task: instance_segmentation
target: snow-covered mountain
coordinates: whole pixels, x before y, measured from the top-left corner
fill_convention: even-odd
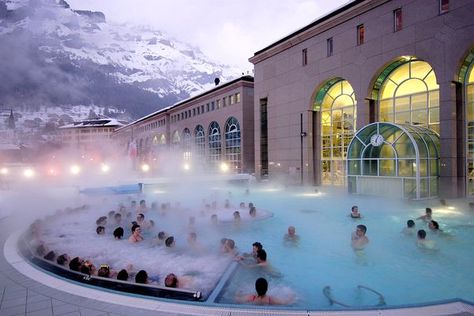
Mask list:
[[[199,49],[169,37],[159,31],[148,27],[111,24],[101,12],[75,11],[63,0],[0,0],[0,107],[12,107],[31,104],[32,106],[90,104],[127,110],[134,117],[141,116],[190,96],[213,86],[216,76],[225,82],[241,75],[237,69],[210,61]]]

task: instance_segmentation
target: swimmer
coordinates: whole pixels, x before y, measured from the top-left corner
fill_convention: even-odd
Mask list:
[[[365,225],[357,225],[356,231],[352,233],[351,240],[351,245],[354,250],[363,250],[367,243],[368,245],[369,240],[365,234],[366,234],[367,228]]]
[[[154,239],[154,243],[156,246],[160,246],[164,245],[165,241],[168,236],[167,235],[164,231],[160,231],[157,235],[158,236]]]
[[[135,283],[143,284],[147,284],[149,283],[148,276],[147,272],[145,270],[141,270],[136,274],[135,279]]]
[[[58,256],[56,260],[57,264],[61,265],[62,266],[67,266],[69,263],[70,259],[68,255],[67,254],[63,254],[59,256]]]
[[[107,218],[106,216],[103,216],[99,217],[96,221],[96,225],[99,226],[105,226],[107,223]]]
[[[166,276],[165,281],[164,283],[166,287],[175,288],[191,288],[192,286],[193,278],[190,276],[182,276],[178,278],[174,273],[171,273]]]
[[[96,229],[97,236],[98,235],[104,235],[105,233],[105,227],[102,226],[98,226]]]
[[[134,200],[132,200],[130,206],[130,211],[132,212],[136,212],[137,210],[137,202]]]
[[[229,209],[230,207],[230,203],[228,199],[226,199],[224,204],[224,208]]]
[[[132,235],[128,239],[130,243],[135,243],[143,241],[144,239],[141,235],[141,229],[139,225],[133,225],[131,231],[132,231]]]
[[[211,217],[211,222],[213,225],[217,225],[218,223],[218,219],[217,214],[212,214]]]
[[[138,212],[143,213],[147,211],[148,209],[146,205],[146,201],[145,200],[141,200],[139,203],[139,207]]]
[[[284,241],[288,241],[295,242],[299,241],[299,235],[296,234],[296,230],[294,226],[289,226],[287,230],[287,232],[284,236]]]
[[[101,264],[103,265],[100,265],[99,269],[97,272],[97,276],[107,278],[111,278],[116,276],[117,274],[118,273],[110,269],[109,265],[105,264]]]
[[[223,253],[229,254],[233,256],[237,256],[236,255],[235,241],[231,239],[226,239],[226,240],[223,247]]]
[[[235,211],[233,214],[234,223],[237,224],[239,224],[241,221],[240,213],[239,211]]]
[[[83,260],[79,257],[75,257],[69,262],[69,266],[70,270],[79,272],[81,267],[83,263]]]
[[[253,218],[255,218],[257,214],[257,211],[255,206],[252,206],[249,211],[249,215]]]
[[[114,239],[118,240],[122,239],[123,235],[124,235],[124,231],[122,227],[117,227],[114,231],[113,233]]]
[[[116,225],[120,225],[122,221],[122,214],[120,213],[115,213],[114,217],[114,221]]]
[[[405,227],[402,231],[403,234],[408,235],[414,235],[416,230],[415,226],[415,222],[412,220],[408,220],[407,223],[407,227]]]
[[[357,219],[362,217],[360,213],[359,214],[358,206],[354,205],[353,207],[352,205],[350,217],[353,218],[357,218]]]
[[[173,236],[169,236],[171,237],[166,238],[165,242],[165,246],[168,248],[173,248],[175,245],[175,240]]]
[[[128,281],[129,275],[127,271],[128,270],[123,269],[119,271],[117,275],[117,280],[126,281]]]
[[[426,222],[430,222],[432,219],[432,209],[430,208],[426,208],[425,210],[425,214],[415,219],[420,220],[422,220]]]
[[[191,249],[192,250],[196,252],[202,252],[204,249],[202,245],[197,241],[197,235],[195,232],[191,232],[188,234],[187,241],[188,245]]]
[[[257,258],[257,253],[258,251],[263,249],[263,245],[259,242],[254,242],[252,245],[252,251],[249,253],[245,253],[240,256],[236,257],[236,260],[243,260],[246,258],[252,258],[256,260]]]
[[[97,271],[95,266],[91,261],[87,260],[85,260],[81,266],[80,268],[80,272],[89,275],[97,275]]]
[[[115,213],[116,212],[112,210],[108,212],[108,219],[112,219],[114,217]]]
[[[428,228],[429,228],[431,232],[438,233],[443,231],[439,228],[439,225],[437,221],[431,220],[428,224]]]
[[[46,260],[50,261],[54,261],[54,260],[56,257],[56,255],[54,251],[49,251],[43,258]]]
[[[246,207],[244,202],[240,202],[239,207],[241,209],[245,209]]]
[[[246,295],[237,294],[235,300],[239,303],[251,303],[257,305],[284,305],[292,303],[295,297],[290,297],[286,300],[281,300],[271,296],[267,295],[268,287],[268,281],[264,278],[258,278],[255,283],[256,294]]]
[[[256,264],[246,264],[241,261],[238,262],[242,263],[245,266],[249,268],[264,268],[269,271],[273,271],[272,270],[270,263],[267,260],[267,254],[265,250],[263,249],[257,251],[256,260]]]
[[[432,250],[436,250],[437,248],[436,244],[434,240],[430,240],[426,239],[426,231],[422,229],[417,232],[417,234],[418,238],[416,243],[419,248]]]

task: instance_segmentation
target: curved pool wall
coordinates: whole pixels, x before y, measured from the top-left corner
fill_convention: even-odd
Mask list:
[[[458,301],[462,302],[463,306],[466,304],[470,304],[466,301],[460,300],[454,298],[450,300],[438,300],[428,301],[428,303],[420,304],[396,304],[396,307],[402,307],[424,306],[428,304],[443,303]],[[212,293],[210,297],[213,296],[218,300],[223,296],[221,290],[221,289],[225,290],[229,283],[230,282],[226,281],[215,288],[217,289]],[[241,309],[243,307],[237,305],[227,304],[225,301],[217,305],[223,307],[232,306],[233,308],[237,308]],[[301,310],[301,308],[287,307],[289,308],[281,308],[284,310],[297,312],[298,309]],[[214,301],[208,301],[205,303],[211,306],[215,305]],[[258,204],[263,205],[256,196],[254,201],[259,201]],[[368,308],[369,311],[374,309],[378,310],[382,309],[378,307],[376,308]],[[311,210],[307,210],[306,209],[307,213],[311,213]],[[367,309],[367,306],[361,308],[368,310]],[[321,310],[326,310],[326,308],[321,308]],[[390,306],[386,308],[390,308],[394,306]],[[308,309],[311,310],[318,310],[316,309]],[[274,191],[278,193],[278,190]],[[348,209],[345,206],[344,209]],[[307,311],[309,310],[303,309]],[[349,309],[352,310],[353,308]],[[203,303],[198,303],[201,304]]]

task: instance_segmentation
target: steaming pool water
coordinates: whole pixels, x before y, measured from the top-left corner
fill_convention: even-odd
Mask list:
[[[272,269],[237,267],[212,304],[233,304],[237,293],[254,293],[254,279],[263,276],[269,281],[269,294],[278,298],[294,297],[294,301],[288,308],[318,310],[325,309],[342,309],[340,305],[331,305],[322,288],[329,286],[334,299],[357,309],[376,305],[380,298],[372,292],[357,287],[361,284],[382,294],[388,307],[423,304],[457,298],[474,302],[474,277],[471,270],[474,259],[474,216],[465,200],[452,200],[444,207],[437,200],[414,202],[350,195],[336,189],[322,188],[319,193],[310,188],[290,188],[262,186],[251,187],[248,195],[242,186],[227,186],[208,189],[189,188],[150,190],[139,196],[113,195],[86,197],[90,208],[79,211],[60,212],[42,219],[39,239],[58,254],[64,253],[89,259],[97,266],[106,262],[116,271],[132,263],[135,270],[145,269],[161,286],[167,273],[190,276],[189,288],[203,292],[205,297],[210,294],[228,267],[234,265],[231,256],[220,253],[220,238],[232,238],[240,252],[250,252],[254,241],[262,242]],[[155,201],[159,204],[170,202],[172,207],[166,213],[148,210],[145,214],[146,219],[153,219],[155,227],[143,232],[145,240],[139,244],[130,244],[127,239],[131,232],[125,227],[124,240],[113,240],[112,232],[115,226],[108,222],[105,236],[98,236],[95,232],[97,218],[117,208],[118,203],[129,204],[131,200],[146,199],[148,207]],[[438,250],[429,252],[416,247],[416,235],[408,236],[401,233],[408,219],[414,219],[423,214],[425,206],[433,208],[433,218],[439,222],[444,234],[431,233],[424,222],[416,220],[416,229],[426,229],[428,238],[436,241]],[[369,244],[362,252],[353,250],[350,245],[351,234],[359,223],[366,225]],[[170,250],[153,244],[152,240],[160,230],[175,237],[177,248]],[[285,242],[283,237],[289,225],[295,226],[300,240],[296,243]],[[248,217],[248,209],[239,209],[240,202],[253,202],[257,208],[257,219]],[[192,251],[185,240],[190,231],[197,232],[199,246]],[[358,205],[363,219],[353,219],[348,216],[352,205]],[[240,224],[233,224],[232,213],[238,209],[243,217]],[[217,210],[206,210],[204,205],[217,201]],[[209,216],[218,213],[219,224],[213,225]],[[194,225],[189,225],[188,220],[191,215],[197,219]],[[223,206],[227,198],[231,206],[228,210]],[[126,220],[126,225],[135,218]]]

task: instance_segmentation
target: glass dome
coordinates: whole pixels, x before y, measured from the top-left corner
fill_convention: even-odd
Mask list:
[[[439,135],[432,130],[425,127],[384,122],[376,122],[361,128],[352,139],[348,149],[347,164],[348,190],[354,193],[400,197],[411,199],[421,199],[434,197],[438,196],[439,158]]]

